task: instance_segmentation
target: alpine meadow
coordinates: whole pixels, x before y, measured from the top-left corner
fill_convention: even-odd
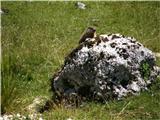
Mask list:
[[[63,63],[65,58],[78,44],[81,35],[86,28],[90,26],[95,26],[98,34],[111,33],[119,33],[128,36],[133,36],[141,43],[155,53],[160,53],[160,2],[156,1],[145,2],[125,1],[121,2],[117,1],[93,1],[88,1],[82,2],[86,5],[86,9],[81,9],[76,6],[77,1],[62,1],[64,2],[56,1],[1,1],[1,52],[2,50],[1,60],[1,114],[15,114],[19,113],[23,115],[28,116],[31,112],[26,110],[36,97],[42,97],[46,99],[51,99],[53,93],[51,92],[50,79]],[[122,100],[115,100],[102,104],[98,102],[87,102],[84,106],[75,108],[66,108],[63,104],[41,114],[44,120],[102,120],[129,120],[133,119],[152,120],[156,120],[160,119],[160,78],[157,78],[147,91],[142,91],[138,96],[130,96]],[[160,67],[160,58],[157,57],[156,64]]]

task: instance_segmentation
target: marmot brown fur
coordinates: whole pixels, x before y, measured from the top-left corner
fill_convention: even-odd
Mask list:
[[[93,27],[88,27],[84,32],[81,37],[79,41],[79,44],[85,41],[87,37],[88,38],[92,38],[96,36],[96,29],[92,28]]]

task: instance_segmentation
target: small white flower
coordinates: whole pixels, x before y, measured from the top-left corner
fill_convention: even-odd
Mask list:
[[[21,116],[18,112],[16,116],[19,118]]]
[[[43,120],[42,116],[41,118],[40,116],[39,120]]]
[[[68,118],[66,119],[68,120],[72,120],[74,119]]]
[[[26,116],[22,116],[23,119],[26,119]]]

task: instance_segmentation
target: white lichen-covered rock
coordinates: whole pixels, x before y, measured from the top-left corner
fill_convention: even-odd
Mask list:
[[[65,96],[69,97],[72,94],[76,94],[80,96],[84,97],[88,99],[93,99],[105,101],[113,98],[120,99],[130,94],[135,94],[139,93],[139,91],[147,89],[147,85],[151,84],[155,80],[157,76],[160,72],[159,68],[155,64],[155,55],[150,50],[146,48],[134,38],[130,37],[126,37],[122,35],[118,34],[111,34],[107,35],[101,35],[94,38],[87,38],[85,42],[82,43],[69,54],[66,58],[64,64],[59,72],[55,74],[52,80],[52,88],[55,93],[59,96]]]
[[[76,5],[79,9],[86,9],[86,5],[85,4],[81,2],[77,2]]]

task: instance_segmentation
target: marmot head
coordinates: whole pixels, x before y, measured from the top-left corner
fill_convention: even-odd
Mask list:
[[[88,27],[87,30],[87,32],[92,33],[96,32],[96,29],[92,27]]]

